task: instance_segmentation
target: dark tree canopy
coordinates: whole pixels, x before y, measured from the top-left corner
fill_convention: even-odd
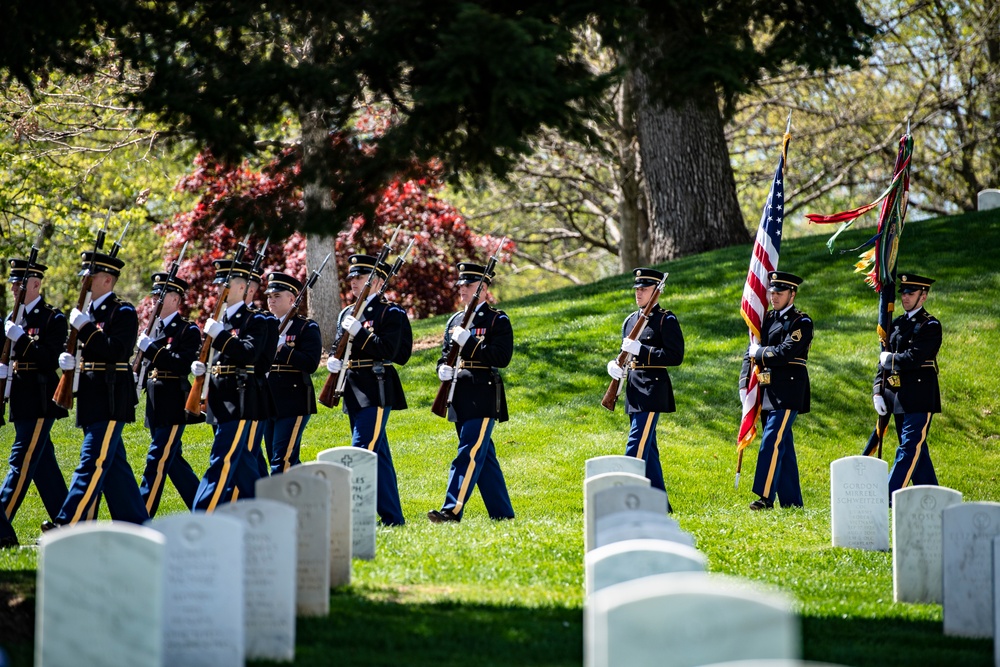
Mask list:
[[[127,0],[7,0],[0,11],[5,38],[0,43],[0,77],[19,80],[29,86],[42,85],[45,72],[55,69],[85,75],[98,60],[113,59],[144,74],[145,84],[133,101],[223,160],[236,164],[256,150],[260,131],[291,115],[320,111],[330,131],[353,132],[355,116],[368,105],[387,107],[393,120],[382,134],[332,144],[323,157],[298,175],[305,182],[321,182],[338,192],[333,217],[312,214],[308,206],[286,225],[309,232],[333,233],[356,215],[372,215],[383,188],[418,162],[439,158],[447,178],[463,173],[505,175],[515,159],[529,150],[529,139],[545,126],[572,138],[588,140],[587,121],[602,116],[600,99],[611,78],[592,71],[576,46],[577,30],[594,24],[607,42],[645,69],[668,105],[718,95],[727,102],[754,85],[762,73],[791,60],[815,67],[853,63],[862,53],[870,30],[853,0],[714,1],[668,0],[562,0],[503,2],[492,0],[325,1],[265,0],[180,0],[138,3]]]

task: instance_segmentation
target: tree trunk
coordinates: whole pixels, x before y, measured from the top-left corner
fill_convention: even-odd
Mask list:
[[[985,20],[984,31],[986,43],[987,66],[986,85],[990,115],[990,121],[993,127],[992,135],[993,139],[988,145],[988,158],[986,183],[987,187],[1000,187],[1000,140],[996,140],[1000,135],[1000,0],[987,0],[983,13]]]
[[[618,219],[620,235],[619,252],[620,267],[623,272],[648,264],[650,255],[648,207],[642,189],[642,176],[636,125],[636,114],[633,77],[627,74],[623,79],[621,89],[616,101],[619,128],[617,135],[619,200],[618,205]]]
[[[649,80],[640,70],[634,70],[636,113],[643,177],[643,188],[649,208],[651,243],[650,261],[658,262],[715,249],[748,242],[750,237],[744,223],[737,199],[735,181],[723,130],[723,124],[715,94],[705,94],[700,101],[689,99],[680,106],[667,108],[651,98]]]
[[[302,161],[303,173],[314,175],[313,180],[303,186],[303,215],[310,220],[320,216],[332,221],[326,228],[333,230],[333,202],[329,188],[323,186],[317,176],[322,168],[322,153],[329,140],[329,132],[324,121],[322,111],[302,111],[299,118],[302,129]],[[322,333],[324,348],[332,346],[337,324],[337,316],[341,308],[339,279],[335,255],[327,265],[322,276],[310,292],[308,302],[309,317],[317,322]],[[328,252],[333,252],[335,247],[335,233],[328,236],[309,235],[306,242],[307,265],[309,272],[318,268]]]

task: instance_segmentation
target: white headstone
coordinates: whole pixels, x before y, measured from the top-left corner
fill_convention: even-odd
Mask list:
[[[245,650],[244,629],[244,530],[242,522],[232,517],[198,512],[193,514],[180,514],[153,519],[148,525],[166,536],[166,577],[164,623],[164,653],[166,665],[243,667]]]
[[[163,646],[163,619],[165,540],[162,534],[152,529],[124,523],[88,523],[59,529],[42,535],[39,541],[35,643],[35,666],[56,667],[100,664],[112,667],[157,667],[164,665]]]
[[[646,462],[639,458],[621,455],[607,455],[587,459],[585,463],[585,479],[601,474],[615,472],[622,472],[645,476]]]
[[[643,475],[621,472],[610,472],[598,474],[592,477],[587,477],[584,481],[584,547],[586,552],[594,548],[595,527],[592,509],[594,495],[603,490],[617,486],[629,486],[650,487],[650,480]]]
[[[352,470],[352,557],[370,561],[375,557],[376,545],[377,463],[377,453],[356,447],[344,446],[327,449],[318,453],[317,460],[341,464]]]
[[[1000,189],[984,189],[978,193],[977,210],[982,211],[1000,208]]]
[[[637,539],[659,539],[694,546],[694,537],[681,529],[677,521],[667,515],[667,494],[662,490],[636,486],[617,486],[597,492],[592,499],[591,520],[594,526],[594,540],[591,546],[595,548],[621,541]]]
[[[702,666],[705,667],[845,667],[841,665],[832,663],[789,659],[785,660],[772,660],[744,660],[730,661]]]
[[[831,522],[833,546],[886,552],[889,548],[888,463],[876,457],[860,456],[849,456],[831,462]]]
[[[1000,533],[1000,502],[973,502],[955,505],[943,510],[943,627],[945,635],[979,638],[993,637],[993,601],[992,542]]]
[[[340,464],[324,461],[304,462],[289,469],[285,474],[318,476],[330,482],[330,587],[345,586],[351,584],[352,564],[352,514],[351,509],[352,487],[352,472],[350,468]]]
[[[919,485],[896,490],[892,497],[893,588],[895,602],[942,603],[942,524],[941,513],[945,508],[962,502],[962,494],[954,490],[939,486]]]
[[[297,526],[296,607],[298,616],[325,616],[329,614],[330,559],[330,483],[320,477],[282,474],[260,479],[255,484],[256,497],[279,501],[293,506],[297,511]]]
[[[584,664],[588,667],[691,667],[737,659],[794,659],[800,656],[799,624],[791,600],[779,592],[742,580],[691,572],[655,575],[610,586],[589,596],[585,605]]]
[[[993,566],[992,570],[993,582],[993,589],[994,611],[993,615],[994,625],[994,655],[995,667],[1000,667],[1000,536],[993,539]]]
[[[236,517],[244,523],[244,599],[245,652],[247,660],[293,661],[295,652],[296,580],[296,509],[287,504],[261,498],[255,498],[221,505],[214,510],[216,515]]]
[[[694,548],[680,543],[655,539],[636,539],[617,542],[596,548],[585,554],[585,573],[586,591],[588,595],[612,585],[652,575],[691,571],[702,572],[706,570],[707,560],[703,554]]]

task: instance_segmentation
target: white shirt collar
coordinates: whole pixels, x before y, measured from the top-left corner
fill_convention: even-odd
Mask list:
[[[793,307],[793,304],[790,304],[787,306],[779,312],[779,315],[783,315],[789,310]]]
[[[235,315],[239,309],[246,305],[241,301],[226,308],[224,312],[227,317],[231,320]]]
[[[165,317],[161,318],[160,319],[161,326],[165,329],[179,311],[175,311]]]
[[[41,300],[41,295],[38,295],[31,303],[25,304],[24,309],[24,313],[30,312]]]
[[[111,296],[114,292],[109,292],[99,297],[92,300],[90,306],[92,310],[96,311],[99,306]]]
[[[918,307],[912,310],[908,311],[906,311],[906,315],[908,319],[911,319],[922,310],[922,306],[918,306]]]

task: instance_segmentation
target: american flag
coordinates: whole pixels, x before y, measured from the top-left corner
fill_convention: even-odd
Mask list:
[[[784,134],[782,151],[757,231],[741,303],[741,314],[748,327],[751,342],[759,343],[761,324],[768,307],[767,290],[769,286],[769,274],[778,268],[784,209],[783,170],[791,134]],[[752,442],[757,432],[757,421],[760,410],[761,398],[756,374],[751,363],[746,396],[742,408],[742,415],[737,444],[740,452]]]

